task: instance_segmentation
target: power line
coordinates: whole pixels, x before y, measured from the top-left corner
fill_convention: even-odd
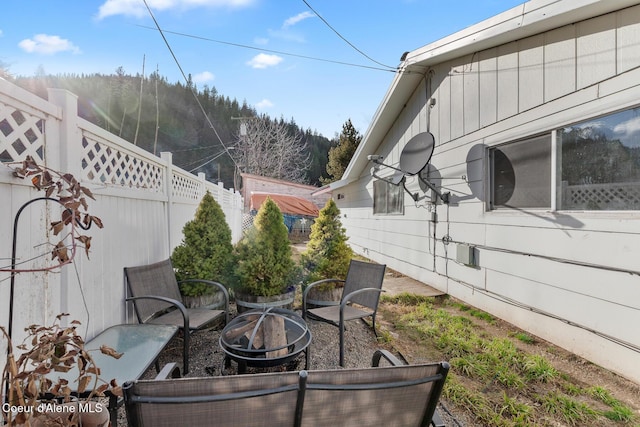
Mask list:
[[[373,62],[390,70],[396,70],[396,67],[389,66],[379,62],[375,60],[358,48],[343,36],[335,29],[305,0],[302,0],[313,13],[339,37],[355,50],[363,56]]]
[[[162,30],[165,33],[211,42],[236,47],[288,56],[317,61],[337,64],[347,66],[356,67],[388,72],[397,72],[397,68],[395,68],[380,64],[387,68],[382,68],[334,60],[297,54],[281,51],[268,49],[237,43],[214,39],[196,35],[168,30]],[[157,28],[136,24],[137,27],[152,30],[157,30]]]
[[[157,29],[160,34],[173,58],[181,73],[185,82],[189,81],[177,58],[163,32],[160,26],[148,5],[147,0],[143,0],[144,3]],[[196,101],[207,122],[213,131],[222,146],[236,166],[237,168],[238,166],[234,158],[230,155],[229,150],[218,133],[210,119],[192,87],[191,86],[190,90]]]

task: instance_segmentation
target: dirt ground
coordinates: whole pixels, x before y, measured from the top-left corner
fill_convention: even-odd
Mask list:
[[[598,386],[607,389],[611,395],[632,409],[636,417],[635,421],[631,423],[616,423],[603,420],[588,425],[608,426],[621,425],[640,426],[640,385],[626,379],[537,337],[530,344],[513,338],[515,334],[522,331],[509,323],[496,319],[491,322],[480,321],[476,318],[471,320],[481,329],[481,334],[489,339],[498,338],[509,338],[521,350],[527,353],[541,355],[551,363],[570,383],[583,388]],[[392,345],[410,364],[427,360],[442,360],[443,356],[436,347],[425,342],[421,342],[403,332],[396,332],[393,323],[395,318],[403,314],[406,309],[399,305],[382,302],[379,311],[379,324],[390,331],[393,337]],[[454,415],[460,425],[468,427],[485,425],[475,421],[473,416],[463,409],[444,399],[443,402]],[[538,384],[527,389],[522,393],[543,395],[550,390],[545,390],[546,384]],[[455,315],[464,315],[464,313],[444,305],[441,306]],[[498,391],[492,389],[493,384],[485,384],[483,392],[490,393]],[[560,420],[557,420],[557,426],[567,425]]]

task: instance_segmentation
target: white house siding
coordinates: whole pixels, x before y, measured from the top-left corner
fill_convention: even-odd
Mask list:
[[[428,129],[435,135],[436,145],[431,164],[436,171],[434,183],[452,194],[450,205],[439,204],[434,208],[426,201],[415,202],[405,193],[405,215],[372,215],[373,180],[367,167],[362,169],[357,180],[337,190],[345,197],[337,199],[352,246],[360,253],[433,286],[640,383],[640,275],[632,273],[640,271],[640,211],[488,210],[488,148],[541,133],[640,104],[640,5],[559,27],[431,65],[430,82],[423,78],[380,143],[368,152],[383,155],[385,164],[398,165],[401,150],[411,137]],[[475,244],[478,266],[472,268],[456,262],[456,243]],[[406,179],[409,191],[421,193],[416,177]],[[436,103],[429,111],[426,99],[434,98]],[[438,215],[436,224],[430,221],[433,210]]]

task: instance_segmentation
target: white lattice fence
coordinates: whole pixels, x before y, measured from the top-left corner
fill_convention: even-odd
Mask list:
[[[45,115],[43,112],[27,108],[19,109],[13,106],[0,101],[0,132],[2,136],[0,140],[0,160],[5,162],[16,161],[24,158],[29,155],[39,162],[44,162],[45,130]]]
[[[99,184],[108,184],[128,188],[143,189],[161,193],[164,188],[164,166],[157,161],[153,162],[110,141],[86,130],[83,130],[82,143],[82,154],[81,163],[83,178],[87,181]]]
[[[634,183],[615,183],[611,184],[594,184],[571,186],[565,186],[563,189],[564,203],[562,209],[608,210],[640,210],[640,184]]]

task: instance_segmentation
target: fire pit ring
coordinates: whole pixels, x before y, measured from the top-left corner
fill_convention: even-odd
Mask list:
[[[261,368],[279,366],[290,362],[297,358],[301,353],[305,352],[305,369],[309,369],[309,347],[312,339],[310,331],[304,319],[293,311],[280,308],[273,307],[263,310],[257,309],[241,313],[225,326],[220,336],[219,343],[225,354],[224,368],[229,368],[231,360],[238,363],[238,373],[246,373],[246,366]]]

